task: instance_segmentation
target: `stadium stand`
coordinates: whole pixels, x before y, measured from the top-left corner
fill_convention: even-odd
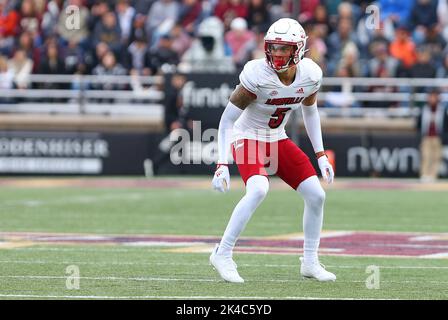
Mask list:
[[[307,1],[222,0],[0,0],[0,129],[34,130],[80,130],[162,132],[169,130],[179,115],[168,95],[177,94],[180,88],[167,92],[166,80],[174,74],[206,73],[212,79],[216,73],[237,75],[247,60],[264,57],[263,36],[269,24],[281,17],[293,17],[300,21],[309,36],[307,55],[322,67],[325,77],[319,100],[325,132],[416,132],[415,122],[426,99],[426,91],[434,86],[441,89],[441,102],[448,102],[448,9],[447,0],[414,0],[398,5],[396,1],[382,0],[373,3],[379,12],[371,11],[371,2],[362,0],[342,1],[311,0]],[[301,123],[299,116],[294,123]]]
[[[446,78],[448,67],[448,25],[446,17],[448,13],[446,0],[414,0],[400,6],[393,1],[377,1],[381,20],[378,28],[366,28],[368,1],[321,1],[209,0],[149,0],[141,1],[121,0],[117,1],[95,0],[1,0],[0,5],[1,18],[0,23],[0,77],[2,81],[2,104],[19,104],[27,100],[39,104],[43,102],[65,102],[64,97],[79,96],[80,84],[75,77],[63,83],[57,83],[53,78],[42,77],[43,82],[33,82],[31,76],[38,74],[53,75],[66,74],[77,75],[120,76],[124,75],[159,76],[179,67],[181,71],[195,71],[192,62],[197,55],[196,64],[205,66],[212,72],[236,72],[250,59],[263,56],[262,36],[272,21],[280,17],[295,17],[304,25],[309,35],[309,56],[320,64],[326,77],[348,78],[353,81],[342,81],[349,85],[355,83],[365,85],[356,88],[349,95],[341,89],[325,96],[325,107],[382,107],[387,108],[405,106],[410,92],[410,86],[382,86],[356,78],[372,77],[383,78]],[[87,97],[94,98],[96,90],[114,91],[121,96],[118,90],[138,90],[130,79],[122,83],[85,82]],[[201,60],[202,51],[213,50],[214,61]],[[78,13],[77,29],[72,31],[68,23]],[[341,83],[339,78],[326,81],[330,85]],[[155,88],[153,98],[157,99],[162,93]],[[29,89],[37,91],[16,92],[10,89]],[[113,100],[97,98],[97,102],[117,102]],[[370,92],[380,93],[382,100],[376,95]],[[215,35],[206,33],[215,30]],[[18,106],[17,111],[25,110]],[[424,87],[415,87],[420,91]]]

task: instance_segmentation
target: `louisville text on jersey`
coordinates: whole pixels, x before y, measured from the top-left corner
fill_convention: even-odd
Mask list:
[[[303,97],[289,97],[287,98],[273,98],[269,99],[264,103],[267,105],[280,105],[299,104],[305,98]]]

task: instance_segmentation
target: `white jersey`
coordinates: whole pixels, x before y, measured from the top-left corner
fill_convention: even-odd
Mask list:
[[[257,97],[243,112],[235,123],[233,130],[233,141],[240,139],[251,139],[272,142],[287,138],[285,130],[285,126],[292,111],[298,109],[303,99],[316,92],[320,87],[322,79],[322,70],[315,62],[308,58],[304,58],[298,63],[295,80],[291,85],[287,86],[282,83],[273,69],[269,67],[264,58],[249,61],[245,66],[239,77],[240,83]]]

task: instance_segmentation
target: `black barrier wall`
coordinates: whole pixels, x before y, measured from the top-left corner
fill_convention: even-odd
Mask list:
[[[419,152],[420,139],[419,135],[415,134],[403,135],[379,135],[375,134],[357,135],[333,135],[324,135],[324,140],[326,149],[334,153],[335,159],[335,171],[337,176],[346,177],[418,177],[420,166],[420,150]],[[300,136],[300,146],[308,155],[313,155],[313,151],[308,139],[306,136]],[[448,158],[448,145],[444,146],[444,161],[441,167],[441,176],[448,176],[447,170]]]
[[[353,134],[335,135],[324,135],[326,149],[334,154],[336,176],[344,177],[398,177],[403,178],[418,177],[420,165],[419,136],[415,134],[403,135],[380,135],[370,134],[361,136]],[[196,141],[190,143],[184,157],[184,164],[174,165],[168,161],[164,162],[159,169],[159,174],[163,175],[178,174],[213,174],[215,166],[210,160],[214,154],[216,160],[217,142],[204,142]],[[299,145],[310,158],[319,173],[317,163],[314,159],[314,152],[306,134],[298,138]],[[448,144],[444,144],[443,161],[440,171],[440,177],[448,177]],[[230,169],[233,174],[237,173],[236,165],[231,165]],[[158,151],[151,150],[154,154]]]
[[[40,175],[44,174],[53,175],[143,175],[144,171],[143,161],[148,158],[151,149],[155,150],[160,136],[144,134],[128,134],[83,132],[2,131],[0,135],[0,174],[7,175]]]
[[[182,74],[186,81],[181,90],[182,100],[182,107],[185,117],[190,120],[201,121],[202,129],[213,128],[217,128],[220,120],[221,115],[229,100],[229,98],[236,85],[239,83],[238,76],[234,74],[216,74],[212,76],[205,74],[190,73],[188,74]],[[173,74],[165,74],[166,92],[173,92],[173,85],[171,81]]]
[[[157,173],[161,175],[197,174],[206,175],[213,174],[217,152],[217,145],[215,141],[190,141],[181,149],[176,149],[176,143],[167,144],[170,138],[162,134],[59,132],[2,131],[0,135],[0,174],[7,175],[142,175],[148,174],[148,160],[158,161]],[[326,148],[334,153],[336,175],[342,177],[417,177],[420,166],[419,139],[417,135],[345,135],[328,135],[324,137]],[[311,158],[317,170],[317,164],[313,158],[313,151],[306,134],[299,137],[299,145]],[[448,177],[448,144],[444,144],[443,163],[440,169],[441,177]],[[231,165],[232,174],[237,173],[236,165]],[[167,149],[167,145],[172,147]]]

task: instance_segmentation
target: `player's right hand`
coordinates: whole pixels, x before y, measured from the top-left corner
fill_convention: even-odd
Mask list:
[[[212,182],[213,188],[221,192],[225,192],[229,191],[230,187],[230,176],[228,168],[228,166],[223,164],[218,164],[217,168],[214,175]]]
[[[331,184],[333,182],[334,178],[334,171],[332,166],[329,161],[327,156],[325,155],[318,158],[318,164],[321,171],[322,176],[324,180],[325,181],[329,184]]]

